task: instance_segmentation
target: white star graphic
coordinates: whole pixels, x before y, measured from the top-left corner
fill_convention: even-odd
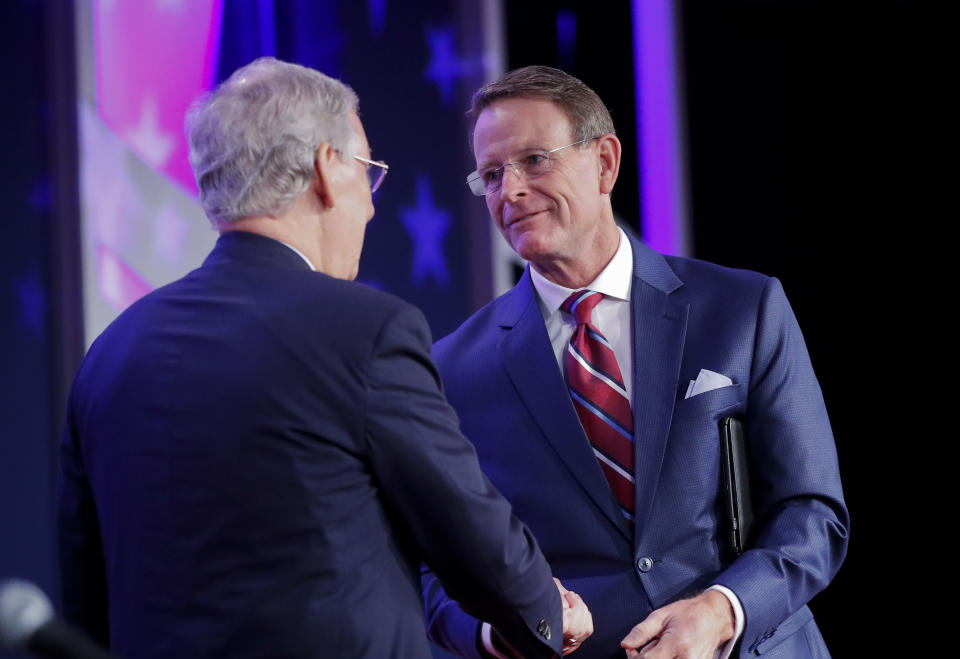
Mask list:
[[[158,115],[156,99],[149,97],[143,103],[137,125],[124,131],[123,136],[128,143],[145,161],[156,169],[162,169],[173,152],[175,145],[173,137],[162,131],[158,123]]]

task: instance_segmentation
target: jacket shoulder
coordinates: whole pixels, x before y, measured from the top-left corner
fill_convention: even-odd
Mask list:
[[[715,288],[735,290],[740,292],[753,289],[761,289],[769,283],[772,278],[764,274],[750,270],[730,267],[694,258],[674,256],[663,256],[676,275],[688,286],[699,286],[708,284]]]
[[[524,301],[524,294],[519,288],[514,288],[488,303],[468,317],[458,328],[435,343],[433,347],[433,357],[442,370],[444,365],[460,356],[475,355],[494,348],[502,335],[502,328],[507,309],[526,302],[533,302],[532,298]]]

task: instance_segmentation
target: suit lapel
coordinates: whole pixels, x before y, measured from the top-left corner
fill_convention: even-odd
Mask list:
[[[545,439],[557,454],[573,477],[600,509],[620,530],[628,541],[632,542],[633,534],[627,522],[620,513],[613,496],[580,424],[550,343],[528,271],[519,283],[503,300],[498,322],[505,332],[498,346],[500,359],[521,400],[542,430]]]
[[[631,291],[633,353],[633,390],[636,496],[635,521],[637,530],[645,529],[658,483],[675,402],[687,324],[688,306],[677,302],[670,294],[682,285],[662,256],[632,239],[634,258],[634,276]]]

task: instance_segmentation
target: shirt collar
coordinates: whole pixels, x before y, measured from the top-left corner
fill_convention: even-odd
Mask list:
[[[618,227],[619,236],[619,245],[612,259],[593,281],[586,288],[623,301],[629,301],[632,283],[633,257],[631,244],[623,230]],[[542,308],[549,314],[555,313],[570,294],[579,289],[570,289],[548,280],[531,266],[530,270],[532,282],[539,296]]]
[[[291,250],[303,259],[310,268],[311,270],[316,271],[315,267],[309,259],[301,252],[297,249],[291,245],[282,241],[277,241],[279,242]]]

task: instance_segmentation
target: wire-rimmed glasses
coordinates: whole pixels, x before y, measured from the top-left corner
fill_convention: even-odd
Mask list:
[[[375,192],[381,185],[390,167],[384,161],[375,161],[354,155],[353,157],[366,165],[366,172],[370,186],[371,194]]]
[[[526,155],[519,161],[505,163],[499,166],[474,171],[467,176],[466,181],[472,193],[476,196],[483,196],[499,191],[501,187],[506,168],[510,167],[517,176],[531,178],[542,175],[551,169],[554,161],[551,155],[563,149],[590,141],[597,137],[591,137],[543,152],[533,152]]]

